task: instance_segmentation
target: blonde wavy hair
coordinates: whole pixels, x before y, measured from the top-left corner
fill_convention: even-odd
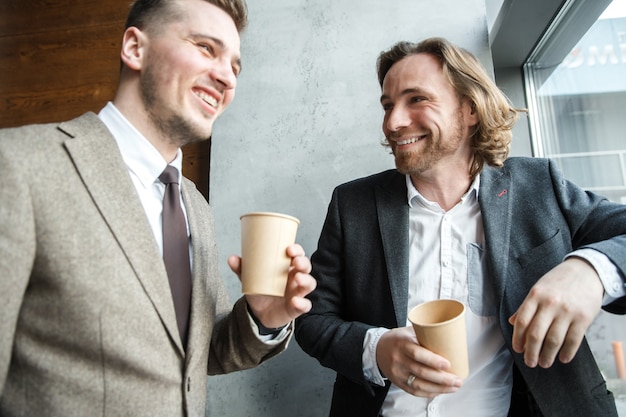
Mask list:
[[[501,167],[508,156],[512,137],[512,129],[518,118],[518,114],[527,110],[515,108],[510,101],[491,79],[475,56],[466,50],[456,46],[442,38],[428,38],[419,43],[399,42],[388,50],[381,53],[377,60],[377,67],[378,79],[381,89],[385,77],[392,66],[397,62],[408,56],[423,53],[430,54],[438,58],[442,65],[444,75],[460,97],[468,99],[478,116],[478,124],[471,138],[474,157],[470,172],[472,179],[481,171],[485,163],[492,166]]]

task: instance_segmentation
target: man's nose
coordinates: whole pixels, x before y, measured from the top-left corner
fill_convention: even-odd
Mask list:
[[[385,122],[385,126],[388,131],[394,132],[406,127],[410,125],[411,120],[407,111],[403,106],[394,106],[388,113]]]
[[[213,62],[214,64],[211,70],[211,77],[226,89],[234,89],[237,84],[237,77],[231,64],[228,60],[222,59]]]

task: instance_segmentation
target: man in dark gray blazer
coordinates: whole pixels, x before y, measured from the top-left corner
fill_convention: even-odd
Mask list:
[[[513,125],[518,114],[472,55],[442,39],[434,38],[416,44],[401,42],[379,56],[378,67],[384,113],[383,131],[398,168],[343,184],[335,189],[312,263],[318,287],[310,296],[314,308],[297,320],[296,338],[304,350],[337,373],[330,416],[517,416],[617,416],[615,404],[583,335],[600,309],[622,314],[626,312],[624,277],[626,273],[626,207],[585,191],[564,179],[551,160],[527,158],[507,158]],[[447,371],[450,362],[419,345],[407,320],[407,311],[419,303],[438,298],[453,298],[465,303],[471,374],[464,380]]]
[[[299,244],[288,247],[287,254],[292,260],[285,297],[247,296],[232,305],[220,277],[211,209],[190,180],[180,179],[180,194],[173,197],[183,203],[188,233],[179,257],[191,262],[190,299],[188,333],[180,329],[162,253],[161,217],[165,184],[158,178],[168,165],[181,169],[181,145],[210,138],[213,122],[233,100],[240,63],[240,33],[247,21],[245,3],[239,0],[138,0],[132,7],[122,42],[120,83],[115,99],[97,115],[90,113],[64,123],[0,130],[0,416],[75,416],[205,416],[207,374],[220,374],[252,367],[284,351],[293,331],[292,320],[311,307],[305,296],[314,289],[315,281],[310,275],[310,263]],[[232,255],[228,261],[234,272],[240,273],[240,259]]]

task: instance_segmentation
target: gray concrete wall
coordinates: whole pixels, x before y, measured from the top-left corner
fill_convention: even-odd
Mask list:
[[[243,71],[240,77],[236,99],[215,127],[212,146],[210,198],[214,211],[223,275],[233,299],[240,297],[240,284],[225,264],[227,255],[240,253],[240,214],[251,211],[276,211],[294,215],[302,220],[297,238],[309,255],[314,251],[333,187],[343,182],[393,167],[393,160],[382,146],[380,92],[376,79],[375,62],[378,53],[400,40],[417,41],[428,36],[443,36],[475,53],[489,67],[491,63],[484,0],[248,0],[250,24],[242,39]],[[209,378],[207,415],[234,417],[308,417],[327,416],[334,374],[303,353],[293,340],[287,352],[256,369],[229,375]]]

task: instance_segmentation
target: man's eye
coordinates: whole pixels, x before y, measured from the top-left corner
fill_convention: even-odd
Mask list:
[[[382,104],[382,107],[385,112],[387,112],[393,109],[393,105],[391,104]]]
[[[213,49],[210,45],[202,43],[198,43],[197,46],[202,49],[211,54],[213,53]]]

